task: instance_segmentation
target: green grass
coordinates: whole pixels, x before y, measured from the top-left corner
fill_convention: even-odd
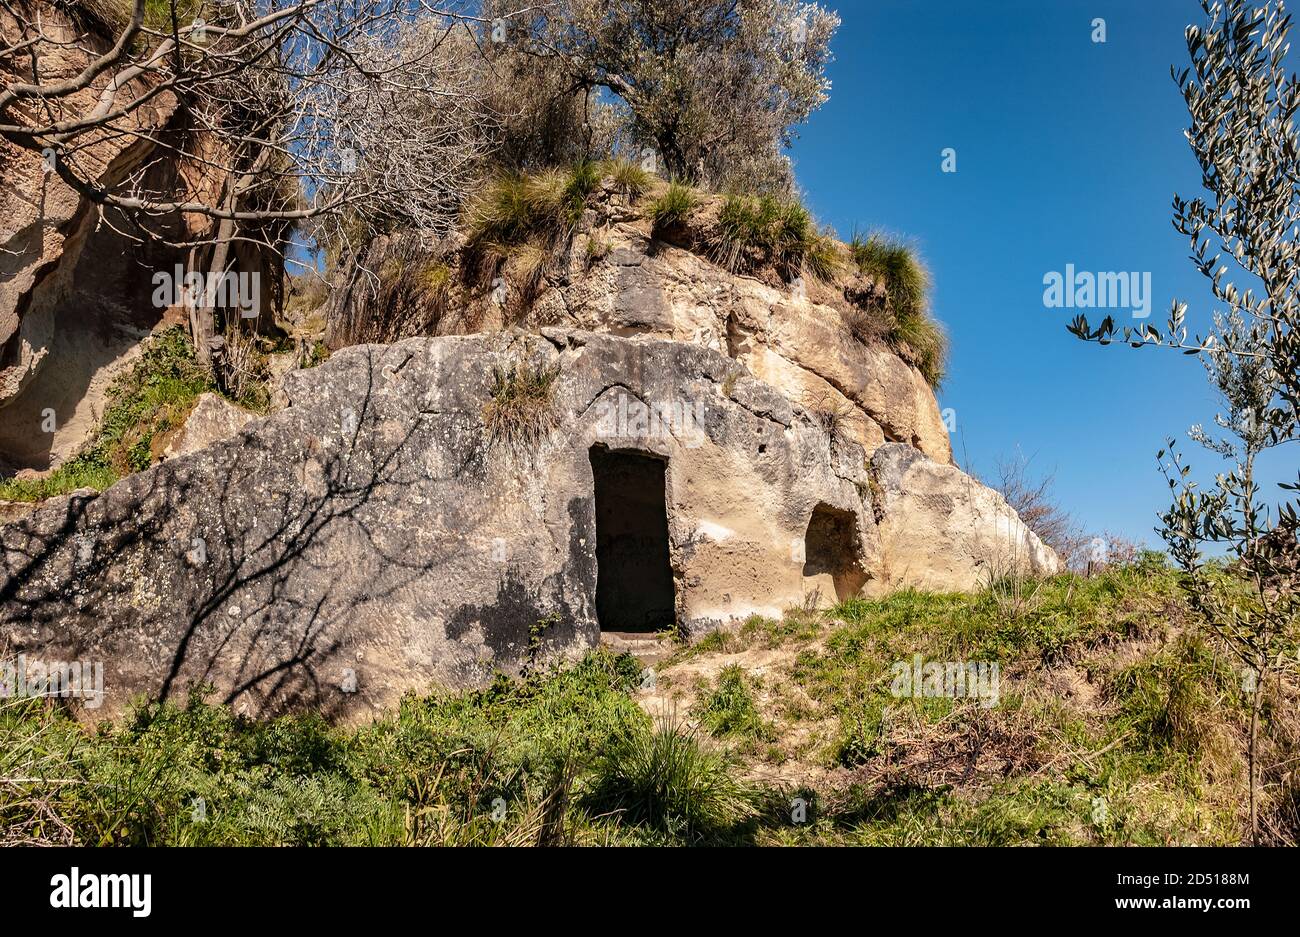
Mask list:
[[[145,705],[92,733],[54,709],[33,701],[0,701],[0,778],[23,778],[0,789],[0,844],[69,842],[94,845],[529,845],[541,841],[581,842],[695,840],[729,831],[754,813],[754,792],[736,778],[730,758],[675,730],[656,729],[628,694],[640,681],[640,667],[633,659],[594,651],[573,667],[513,680],[501,677],[483,691],[405,698],[398,712],[357,729],[333,727],[314,715],[250,721],[194,696],[184,705]]]
[[[555,257],[569,243],[581,219],[589,196],[600,186],[605,170],[603,163],[583,162],[564,169],[551,169],[534,172],[503,172],[491,177],[470,204],[466,214],[467,245],[466,260],[462,273],[467,280],[487,288],[505,264],[506,275],[515,286],[520,303],[526,307],[535,297]]]
[[[700,699],[696,713],[702,725],[715,737],[730,737],[759,740],[769,736],[770,728],[760,714],[747,678],[742,668],[733,664],[723,669],[719,675],[715,686]]]
[[[909,245],[873,234],[865,238],[855,234],[849,246],[850,256],[861,273],[872,278],[886,290],[886,310],[890,316],[889,327],[883,330],[892,344],[904,346],[930,385],[935,388],[941,383],[946,367],[947,339],[938,323],[930,316],[927,305],[930,282],[929,274]]]
[[[600,760],[585,803],[600,816],[616,816],[620,822],[646,826],[687,842],[714,834],[724,833],[753,817],[759,797],[757,791],[737,778],[732,762],[726,753],[703,746],[694,734],[663,723],[652,730],[633,731],[616,738]]]
[[[154,442],[158,436],[180,426],[199,394],[214,388],[194,358],[193,349],[184,329],[176,326],[149,339],[139,360],[110,386],[101,425],[94,439],[72,458],[42,479],[10,479],[0,481],[0,500],[37,501],[86,487],[102,490],[128,474],[145,469],[154,461]]]
[[[469,209],[468,224],[470,243],[482,245],[495,244],[508,248],[530,242],[550,244],[568,235],[581,218],[586,199],[601,181],[600,166],[592,163],[581,163],[566,170],[552,169],[533,173],[505,172],[490,178]]]
[[[808,212],[797,200],[766,195],[755,197],[733,194],[726,198],[719,212],[719,237],[714,253],[717,261],[731,271],[763,264],[775,265],[792,278],[806,271],[824,281],[832,281],[840,266],[839,251],[829,233],[819,231]]]
[[[903,591],[880,601],[850,600],[828,613],[845,624],[830,631],[821,650],[803,651],[795,660],[793,679],[838,726],[817,754],[822,764],[858,770],[901,762],[926,751],[945,752],[945,738],[980,738],[1009,757],[1029,757],[1026,770],[1039,763],[1055,764],[1056,770],[1042,779],[971,779],[960,791],[913,781],[913,789],[863,788],[854,803],[838,805],[834,826],[822,824],[812,841],[838,837],[854,842],[957,844],[1237,842],[1242,832],[1238,822],[1241,764],[1238,740],[1249,709],[1234,667],[1202,639],[1179,634],[1181,598],[1175,573],[1150,563],[1086,578],[1064,575],[1030,585],[1015,602],[1008,587],[998,583],[974,597]],[[927,661],[982,661],[998,663],[1003,678],[999,705],[987,711],[974,702],[944,698],[897,698],[891,692],[891,665],[919,653]],[[1061,666],[1090,677],[1097,697],[1092,702],[1065,699],[1045,674]],[[1135,648],[1113,660],[1111,650],[1127,644]],[[1098,821],[1093,815],[1098,799],[1108,805]]]
[[[902,592],[880,601],[852,600],[827,612],[798,608],[779,619],[754,617],[742,627],[683,650],[678,660],[754,647],[793,649],[788,677],[804,699],[792,708],[772,666],[762,680],[772,711],[763,711],[743,670],[729,665],[698,695],[698,732],[652,722],[635,701],[642,668],[634,659],[597,650],[570,667],[497,680],[483,690],[406,697],[396,711],[351,729],[308,715],[253,722],[193,697],[186,705],[147,705],[92,732],[53,707],[29,701],[0,700],[0,778],[25,779],[0,786],[0,843],[320,845],[640,844],[916,845],[1233,844],[1243,840],[1241,738],[1249,707],[1236,670],[1208,640],[1185,632],[1174,573],[1149,565],[1083,578],[1061,576],[1040,583],[1031,602],[1013,608],[997,587],[973,596]],[[996,660],[1005,680],[997,707],[943,698],[899,699],[889,692],[890,664],[917,652],[929,660]],[[826,725],[831,730],[814,752],[832,772],[813,789],[772,781],[773,748],[792,727],[814,736]],[[1088,676],[1096,699],[1068,699],[1048,679],[1060,667]],[[1296,757],[1293,742],[1269,752],[1278,761]],[[806,822],[793,822],[794,803],[806,806]]]
[[[677,180],[672,180],[663,194],[651,202],[648,211],[648,215],[652,223],[652,230],[659,233],[684,223],[699,202],[699,196],[690,186]]]

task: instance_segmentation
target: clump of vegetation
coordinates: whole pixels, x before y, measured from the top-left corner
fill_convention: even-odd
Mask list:
[[[833,443],[840,439],[845,429],[846,421],[852,411],[852,406],[842,398],[832,392],[828,392],[817,397],[809,406],[809,415]]]
[[[864,238],[855,234],[849,247],[852,260],[862,274],[870,277],[885,289],[886,297],[884,309],[889,324],[883,331],[891,345],[908,355],[932,387],[937,387],[943,379],[947,352],[947,339],[938,323],[930,316],[927,307],[929,275],[908,245],[875,234]],[[865,324],[850,324],[856,335],[870,334]]]
[[[364,267],[372,273],[360,273],[345,294],[346,301],[332,311],[331,340],[342,345],[362,343],[389,343],[405,337],[440,334],[453,303],[454,285],[451,270],[443,255],[429,249],[417,236],[395,235],[373,240],[364,259]]]
[[[551,169],[535,172],[506,171],[493,177],[471,205],[468,214],[468,239],[463,274],[481,287],[489,286],[502,269],[517,289],[517,305],[526,307],[538,293],[557,254],[569,243],[584,212],[588,196],[600,186],[604,165],[588,161],[575,164],[566,169]]]
[[[81,451],[43,479],[11,479],[0,482],[0,500],[37,501],[85,487],[102,490],[128,474],[148,468],[157,458],[167,434],[181,426],[200,393],[214,389],[207,372],[196,362],[192,345],[184,328],[173,327],[149,339],[139,359],[109,388],[103,419],[95,438]]]
[[[494,367],[490,398],[484,406],[483,417],[490,445],[501,444],[513,452],[528,452],[536,449],[559,422],[554,406],[554,387],[560,373],[559,363],[549,366],[518,359],[503,367]]]
[[[646,825],[687,842],[734,827],[754,815],[758,793],[739,779],[727,753],[705,747],[695,734],[664,721],[653,730],[633,731],[616,738],[597,765],[586,802],[595,812],[616,814],[622,822]]]
[[[886,290],[892,311],[899,317],[924,313],[929,281],[928,274],[910,247],[902,242],[888,240],[877,233],[864,237],[856,233],[850,243],[850,254],[861,273],[874,279]]]
[[[270,404],[270,392],[267,384],[269,373],[266,357],[258,346],[257,338],[243,334],[237,327],[226,333],[223,353],[219,362],[214,362],[214,369],[217,373],[218,387],[222,394],[244,408],[257,413],[265,413]]]
[[[745,672],[740,666],[733,664],[723,669],[719,675],[715,686],[699,700],[696,713],[702,724],[714,737],[737,737],[756,740],[764,738],[769,734],[769,729],[759,712]]]
[[[532,173],[504,172],[492,177],[469,209],[468,224],[470,244],[494,244],[509,247],[529,242],[551,244],[568,235],[581,217],[586,198],[600,182],[600,170],[594,163],[580,163],[566,170],[552,169]]]
[[[818,231],[807,209],[794,198],[763,195],[756,197],[730,194],[719,211],[719,232],[714,250],[715,258],[729,270],[768,264],[778,267],[787,277],[795,277],[806,271],[824,281],[831,281],[840,267],[839,252],[830,233]]]
[[[651,187],[652,175],[637,162],[624,158],[609,161],[604,168],[606,173],[611,180],[616,190],[630,202],[635,202]]]
[[[692,187],[678,180],[672,180],[662,194],[652,202],[648,210],[648,215],[652,223],[652,230],[658,234],[683,225],[699,201],[698,195]]]

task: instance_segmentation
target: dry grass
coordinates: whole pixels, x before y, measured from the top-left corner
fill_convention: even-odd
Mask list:
[[[603,166],[603,171],[609,176],[616,190],[630,203],[637,201],[652,185],[652,176],[637,162],[627,159],[612,160]]]
[[[483,408],[483,419],[490,446],[500,446],[515,454],[527,454],[537,449],[558,423],[558,415],[554,406],[554,389],[561,370],[558,364],[548,366],[524,360],[516,360],[503,367],[494,368],[490,398]]]

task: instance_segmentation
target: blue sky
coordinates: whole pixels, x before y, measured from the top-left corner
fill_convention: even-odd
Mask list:
[[[1191,423],[1210,423],[1218,402],[1197,360],[1157,349],[1104,348],[1080,342],[1064,330],[1074,310],[1044,308],[1043,276],[1071,264],[1079,271],[1148,271],[1152,274],[1152,321],[1162,325],[1173,297],[1187,301],[1193,330],[1205,324],[1213,307],[1207,285],[1187,259],[1187,241],[1171,227],[1171,197],[1199,194],[1200,174],[1184,138],[1186,110],[1168,69],[1188,64],[1182,29],[1204,18],[1195,0],[878,0],[832,3],[844,21],[835,41],[831,99],[804,128],[792,152],[798,180],[814,213],[846,237],[855,229],[882,229],[915,243],[933,273],[933,310],[951,335],[952,354],[939,405],[956,410],[955,452],[959,462],[991,477],[998,457],[1024,452],[1035,471],[1055,471],[1057,497],[1092,531],[1108,530],[1158,546],[1155,513],[1169,501],[1154,458],[1169,433],[1176,433],[1204,478],[1222,464],[1184,437]],[[1274,479],[1295,471],[1293,451],[1267,464]],[[942,149],[956,149],[957,173],[941,173]],[[1092,21],[1106,20],[1106,43],[1092,42]],[[1134,322],[1121,310],[1117,322]]]

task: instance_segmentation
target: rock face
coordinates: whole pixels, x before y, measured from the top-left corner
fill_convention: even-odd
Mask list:
[[[203,393],[199,397],[181,429],[163,451],[163,457],[168,459],[196,452],[217,442],[233,438],[253,420],[255,416],[214,393]]]
[[[942,575],[943,587],[977,587],[982,549],[996,545],[1001,526],[1028,542],[1013,514],[975,482],[903,445],[884,446],[869,464],[864,449],[715,350],[681,343],[547,328],[542,336],[475,335],[346,348],[318,368],[288,375],[289,408],[247,425],[238,435],[131,476],[97,497],[60,498],[0,530],[0,632],[10,651],[50,661],[103,661],[108,713],[136,694],[174,698],[188,687],[210,682],[238,710],[260,714],[310,706],[334,715],[359,716],[393,705],[402,692],[438,684],[473,685],[544,659],[578,653],[597,642],[601,630],[643,632],[676,624],[693,634],[751,614],[775,615],[815,592],[825,601],[933,580],[913,563],[926,548],[908,528],[911,511],[944,537],[928,545],[932,562],[949,549],[956,554]],[[541,443],[510,447],[491,432],[510,368],[558,369]],[[943,510],[976,515],[944,523]]]
[[[76,452],[95,430],[107,387],[132,361],[141,340],[157,327],[185,321],[184,310],[156,303],[154,274],[172,273],[190,259],[188,251],[142,235],[142,229],[110,206],[101,211],[50,170],[42,155],[0,138],[0,475],[23,469],[46,471]],[[96,185],[111,192],[128,182],[160,199],[213,201],[225,186],[228,154],[220,137],[188,129],[194,121],[170,90],[156,93],[116,125],[113,132],[87,133],[75,138],[76,167]],[[50,83],[75,77],[114,45],[103,26],[78,16],[77,6],[25,0],[18,5],[33,22],[38,15],[47,41],[38,41],[23,53],[0,58],[0,83],[31,82],[34,62],[40,82]],[[174,242],[201,242],[211,237],[214,224],[206,215],[173,213],[149,216],[148,228]],[[55,120],[82,118],[92,110],[114,75],[111,68],[86,90],[44,101],[40,112]],[[120,106],[153,90],[143,77],[116,88]],[[259,270],[264,259],[249,248],[236,249],[240,270]],[[0,9],[0,37],[22,34],[10,9]],[[270,276],[262,276],[263,332],[271,320]]]
[[[731,272],[712,261],[705,233],[693,239],[691,250],[654,236],[643,211],[632,209],[607,185],[589,199],[588,209],[571,244],[548,264],[542,285],[525,296],[509,282],[509,263],[501,282],[505,298],[474,290],[457,297],[457,313],[437,322],[436,332],[450,334],[493,330],[517,323],[533,331],[546,327],[573,328],[625,336],[644,335],[707,347],[731,358],[805,409],[835,414],[845,434],[870,453],[886,442],[906,442],[939,462],[952,463],[950,438],[934,393],[920,372],[887,346],[860,342],[845,324],[845,315],[855,310],[848,296],[884,295],[870,280],[856,275],[849,282],[833,285],[810,279],[788,284],[776,276],[762,277]],[[715,214],[721,197],[712,196],[701,215]],[[348,344],[343,335],[330,335],[333,348]],[[346,302],[345,290],[335,289],[335,301]],[[368,263],[382,264],[382,249]]]
[[[866,346],[850,334],[842,318],[843,297],[817,283],[781,288],[748,276],[732,274],[692,252],[650,239],[646,224],[629,222],[601,228],[600,235],[611,248],[604,260],[588,269],[573,269],[565,281],[539,298],[533,318],[618,334],[647,334],[708,347],[734,358],[755,375],[807,409],[837,412],[848,434],[869,453],[888,441],[906,442],[937,461],[952,462],[951,444],[934,394],[919,371],[884,346]],[[577,245],[574,255],[585,255],[585,245]]]
[[[46,166],[42,156],[0,139],[0,455],[0,471],[27,468],[44,469],[74,448],[93,427],[92,405],[84,402],[111,379],[114,363],[125,357],[164,312],[148,308],[149,275],[138,264],[170,259],[141,249],[113,229],[127,229],[118,217],[103,225],[93,208]],[[134,128],[141,136],[111,135],[79,148],[77,160],[102,186],[111,187],[141,166],[153,148],[142,141],[163,131],[176,109],[176,97],[164,92],[138,111]],[[41,42],[35,50],[42,82],[74,77],[88,65],[91,53],[107,53],[112,40],[89,33],[64,9],[48,3],[40,8],[44,32],[62,45]],[[68,112],[88,111],[103,89],[98,84],[58,102]],[[33,76],[5,69],[31,65],[26,55],[0,59],[0,82],[30,81]],[[0,35],[19,35],[11,13],[0,9]],[[123,88],[122,95],[139,95],[145,86],[137,80]]]
[[[905,444],[887,444],[876,451],[870,462],[876,486],[878,527],[883,563],[878,573],[878,587],[886,591],[906,586],[932,591],[966,591],[1016,571],[1033,575],[1050,575],[1061,571],[1061,561],[1019,518],[1003,497],[954,467],[933,462]]]

